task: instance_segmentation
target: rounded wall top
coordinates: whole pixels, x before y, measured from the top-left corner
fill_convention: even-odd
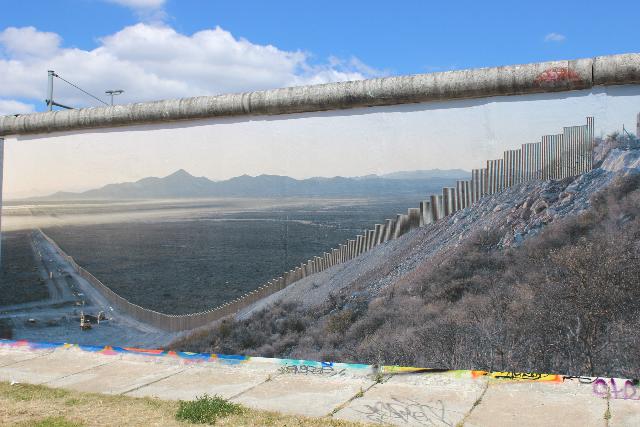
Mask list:
[[[215,96],[207,96],[105,107],[68,110],[0,117],[0,136],[57,132],[220,117],[287,114],[459,99],[514,95],[587,89],[597,85],[640,84],[640,54],[632,53],[583,59],[558,61],[382,78],[286,88]]]

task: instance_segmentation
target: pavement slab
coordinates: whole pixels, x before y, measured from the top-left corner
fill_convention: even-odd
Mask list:
[[[443,373],[399,374],[375,386],[365,393],[363,397],[355,399],[333,416],[339,419],[371,423],[410,426],[454,426],[461,422],[482,394],[486,386],[487,380],[483,378],[473,379],[468,371],[459,374],[454,371]]]
[[[582,384],[577,381],[565,381],[561,383],[523,382],[504,380],[492,380],[480,403],[468,417],[465,426],[536,426],[561,425],[569,427],[605,426],[606,400],[594,395],[591,384]]]
[[[63,351],[54,351],[44,355],[38,352],[32,353],[41,356],[26,359],[6,366],[0,367],[0,381],[21,382],[33,384],[40,384],[49,383],[57,379],[61,378],[99,366],[108,361],[98,355],[86,354],[82,357],[74,356],[70,357],[69,352]],[[25,354],[22,352],[17,352],[17,354]]]
[[[23,342],[0,340],[0,381],[40,384],[86,392],[155,397],[168,400],[191,400],[202,394],[219,395],[252,408],[298,415],[324,417],[378,424],[409,426],[547,426],[551,425],[621,427],[640,425],[640,389],[637,381],[613,378],[577,377],[548,374],[473,371],[430,371],[414,368],[384,367],[380,370],[374,366],[312,361],[134,349]]]
[[[122,394],[174,375],[186,368],[178,364],[157,363],[153,361],[122,360],[118,358],[108,357],[103,357],[103,364],[70,376],[51,381],[47,385],[54,387],[58,387],[87,392],[110,394]]]
[[[270,371],[256,372],[252,370],[244,369],[244,366],[227,366],[216,363],[208,362],[204,364],[187,366],[182,372],[127,393],[127,395],[138,397],[156,397],[163,399],[192,400],[199,396],[206,394],[211,396],[219,395],[225,398],[230,398],[248,390],[267,380]]]
[[[300,414],[317,417],[326,416],[353,397],[362,390],[365,390],[375,383],[366,377],[345,375],[324,376],[320,374],[285,374],[278,375],[269,380],[234,398],[233,400],[253,408],[292,414]]]
[[[28,351],[6,350],[0,348],[0,368],[7,366],[12,365],[18,362],[44,356],[51,351],[35,352]]]
[[[640,426],[640,401],[636,400],[612,399],[609,402],[609,406],[611,417],[608,424],[609,427],[615,427]]]

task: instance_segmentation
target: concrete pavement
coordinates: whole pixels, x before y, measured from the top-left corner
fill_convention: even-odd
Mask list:
[[[18,341],[0,340],[0,381],[38,384],[81,391],[176,400],[189,400],[205,393],[220,395],[253,408],[293,414],[341,419],[380,424],[427,426],[527,426],[531,425],[598,426],[640,426],[640,391],[637,381],[606,378],[576,377],[522,373],[470,371],[432,371],[419,369],[281,359],[143,350],[114,347],[100,347],[63,344],[41,344]]]

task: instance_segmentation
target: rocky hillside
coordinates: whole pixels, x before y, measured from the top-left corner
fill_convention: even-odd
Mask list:
[[[636,283],[640,273],[640,150],[601,151],[597,169],[578,177],[560,181],[528,182],[482,200],[452,216],[377,247],[355,259],[306,278],[240,312],[236,318],[217,323],[180,340],[172,346],[183,350],[254,354],[258,355],[453,368],[498,369],[634,376],[640,366],[640,333],[640,316],[640,288]]]

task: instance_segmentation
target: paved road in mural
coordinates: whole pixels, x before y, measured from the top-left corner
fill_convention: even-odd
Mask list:
[[[543,425],[586,426],[640,426],[640,389],[637,380],[610,378],[578,377],[552,374],[458,370],[435,370],[420,368],[352,364],[166,351],[118,347],[0,340],[0,382],[40,384],[81,391],[176,400],[192,399],[205,393],[216,394],[254,408],[302,415],[350,420],[376,424],[432,426]]]

